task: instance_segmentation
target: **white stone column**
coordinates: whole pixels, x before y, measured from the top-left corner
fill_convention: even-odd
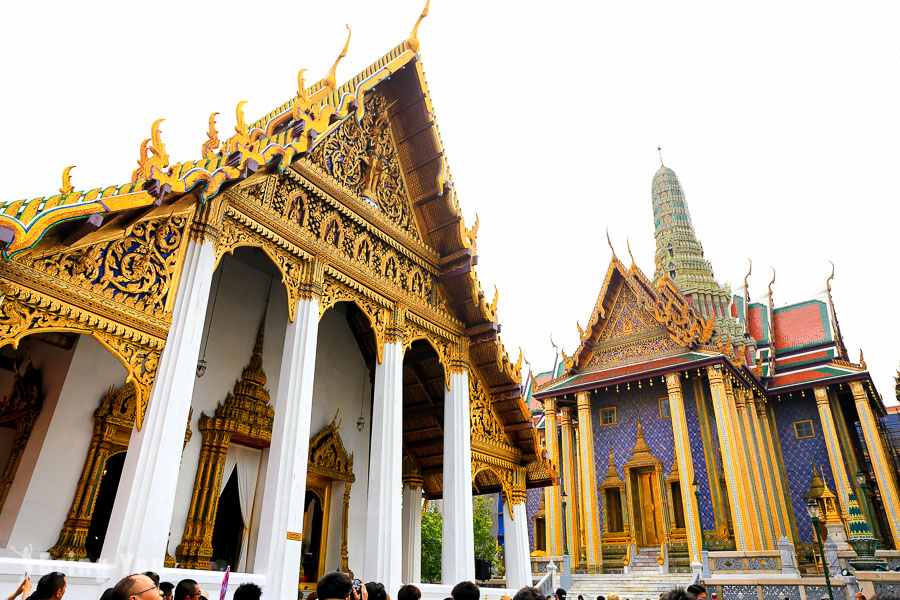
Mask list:
[[[454,585],[461,581],[474,581],[475,574],[474,561],[474,540],[472,494],[471,443],[468,371],[451,373],[450,389],[445,393],[444,412],[443,498],[442,580],[444,584]]]
[[[402,419],[403,409],[402,386],[403,347],[401,342],[385,343],[382,362],[376,366],[373,408],[367,515],[365,539],[364,581],[382,582],[391,597],[395,596],[401,584],[402,536],[401,518],[402,486]]]
[[[267,596],[274,598],[292,598],[296,596],[300,576],[302,532],[313,390],[317,345],[319,310],[318,299],[298,300],[295,321],[287,323],[282,361],[274,409],[275,416],[267,466],[254,572],[266,574],[268,581]]]
[[[173,510],[185,430],[190,408],[205,316],[215,264],[215,256],[212,242],[188,241],[188,243],[172,316],[172,322],[157,370],[142,428],[132,432],[102,553],[102,559],[117,564],[117,572],[121,574],[150,570],[159,571],[163,565]]]
[[[402,582],[407,583],[420,583],[421,577],[421,534],[422,512],[422,490],[421,485],[414,483],[407,483],[404,487],[402,508],[403,514],[402,524],[403,530],[402,567]]]
[[[506,573],[507,581],[507,588],[514,589],[533,585],[531,571],[526,506],[524,502],[514,504],[506,504],[503,511]]]

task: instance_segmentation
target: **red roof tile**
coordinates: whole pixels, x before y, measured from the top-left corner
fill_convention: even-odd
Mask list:
[[[776,310],[774,317],[776,350],[795,348],[817,343],[830,341],[830,328],[827,323],[827,310],[823,302],[812,301]],[[825,333],[828,326],[829,331]]]
[[[762,315],[763,307],[758,305],[754,306],[751,306],[748,313],[749,331],[751,336],[758,341],[762,341],[766,339],[768,333],[763,330]]]

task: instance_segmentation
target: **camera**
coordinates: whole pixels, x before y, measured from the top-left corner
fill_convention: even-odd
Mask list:
[[[353,579],[351,585],[352,591],[356,593],[357,597],[361,598],[362,594],[362,589],[363,583],[358,579]]]

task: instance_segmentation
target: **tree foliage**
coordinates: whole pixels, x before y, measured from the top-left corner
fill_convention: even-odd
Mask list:
[[[442,514],[435,503],[429,502],[423,511],[421,529],[421,577],[423,582],[439,583],[441,579],[442,535]],[[483,559],[491,561],[495,574],[499,574],[500,562],[500,553],[496,538],[491,532],[493,505],[488,497],[476,496],[473,501],[474,554],[476,559]]]

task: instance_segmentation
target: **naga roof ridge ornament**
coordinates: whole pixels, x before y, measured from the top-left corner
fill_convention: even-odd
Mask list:
[[[348,34],[345,44],[341,52],[336,59],[325,79],[325,83],[329,90],[333,91],[337,89],[336,74],[336,69],[339,63],[347,54],[349,46],[349,43],[352,33],[348,23],[346,27]]]
[[[830,265],[831,264],[832,268],[831,273],[827,279],[826,282],[826,289],[829,294],[832,290],[830,283],[833,278],[834,278],[835,272],[835,266],[833,262],[829,260]]]
[[[73,193],[74,189],[71,183],[70,178],[70,171],[76,166],[74,165],[65,168],[62,174],[62,186],[59,190],[61,194],[65,195]]]
[[[420,43],[417,36],[419,26],[423,20],[428,15],[430,3],[430,0],[426,0],[425,6],[422,12],[418,18],[407,40],[407,45],[414,53],[418,54],[420,47]]]
[[[608,243],[609,246],[612,252],[612,259],[613,261],[617,260],[616,254],[609,234],[608,227],[606,229],[606,235]]]
[[[165,150],[165,146],[161,140],[161,133],[158,126],[166,119],[161,118],[154,121],[151,127],[151,137],[142,142],[140,148],[140,157],[137,162],[139,166],[132,174],[132,183],[137,183],[140,179],[148,180],[152,178],[154,168],[161,170],[169,166],[169,157]]]
[[[748,271],[744,278],[744,287],[748,294],[749,294],[748,278],[749,278],[752,273],[752,260],[748,257],[749,266]],[[773,275],[773,282],[774,280],[774,273]]]
[[[627,235],[626,238],[626,243],[628,252],[631,259],[631,265],[630,267],[633,271],[636,267],[636,265],[630,246],[630,241]]]
[[[772,290],[772,286],[775,282],[776,278],[776,272],[775,268],[771,268],[773,272],[772,279],[768,285],[768,294],[771,300],[773,294]]]
[[[215,118],[220,113],[216,112],[212,112],[209,118],[208,140],[203,144],[201,150],[203,158],[209,160],[217,157],[216,152],[221,144],[217,134]]]

